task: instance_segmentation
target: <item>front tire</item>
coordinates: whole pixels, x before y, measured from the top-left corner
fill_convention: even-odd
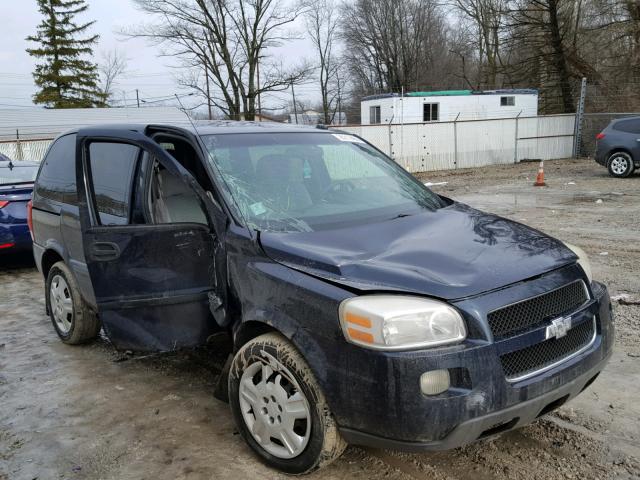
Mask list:
[[[233,360],[229,375],[229,400],[236,424],[243,438],[265,463],[287,473],[294,474],[308,473],[330,463],[341,455],[346,447],[320,388],[304,358],[288,340],[276,333],[268,333],[251,340],[238,351]]]
[[[627,177],[633,172],[634,168],[634,163],[631,155],[625,152],[616,152],[609,156],[607,163],[609,174],[614,177],[622,178]]]
[[[88,342],[96,338],[100,330],[101,325],[96,315],[83,300],[77,283],[74,276],[64,262],[60,261],[54,264],[49,271],[46,282],[46,300],[50,317],[57,334],[64,343],[74,345]]]

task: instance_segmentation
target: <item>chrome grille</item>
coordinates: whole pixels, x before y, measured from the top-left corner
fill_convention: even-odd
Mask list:
[[[594,320],[586,321],[570,329],[565,336],[558,339],[553,338],[531,346],[501,356],[500,360],[507,380],[514,381],[551,367],[555,364],[565,360],[591,344],[595,336],[595,317]]]
[[[575,311],[588,300],[588,294],[583,281],[579,280],[554,290],[499,309],[489,313],[487,318],[494,337],[498,338],[515,335],[542,325],[549,319]]]

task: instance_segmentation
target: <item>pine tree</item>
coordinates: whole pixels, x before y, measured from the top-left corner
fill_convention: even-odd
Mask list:
[[[26,50],[30,55],[41,60],[33,73],[35,83],[40,89],[33,97],[34,104],[42,104],[50,108],[83,108],[105,105],[105,99],[98,86],[99,75],[97,65],[83,58],[92,55],[92,46],[98,41],[99,35],[77,38],[93,25],[95,20],[79,25],[74,21],[75,16],[86,11],[88,7],[84,0],[37,0],[39,9],[44,18],[38,26],[36,36],[28,36],[26,40],[38,43],[37,47]]]

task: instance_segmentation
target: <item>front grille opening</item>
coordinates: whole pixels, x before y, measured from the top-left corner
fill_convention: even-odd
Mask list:
[[[592,319],[582,323],[570,329],[565,336],[559,339],[550,339],[534,345],[501,356],[500,359],[506,378],[512,381],[546,368],[579,351],[591,342],[595,333],[595,323]]]
[[[509,421],[497,424],[488,429],[483,431],[478,438],[479,439],[488,437],[504,432],[513,428],[518,422],[520,418],[516,417]]]
[[[536,418],[538,418],[542,416],[547,414],[563,405],[567,400],[568,400],[569,396],[568,394],[564,396],[552,402],[551,402],[542,409],[538,414]]]
[[[599,371],[598,373],[594,375],[591,379],[588,380],[582,388],[580,392],[580,393],[587,389],[598,377],[600,373]]]
[[[583,281],[579,280],[552,291],[502,308],[489,313],[487,317],[493,335],[497,338],[515,335],[539,326],[549,319],[573,312],[583,305],[588,299],[588,294]]]

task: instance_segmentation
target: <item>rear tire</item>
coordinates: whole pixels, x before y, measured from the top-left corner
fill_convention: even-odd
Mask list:
[[[100,322],[96,315],[83,300],[77,283],[74,276],[64,262],[60,261],[54,264],[49,271],[46,282],[45,295],[50,318],[57,334],[64,343],[73,345],[85,343],[95,339],[98,335],[101,327]]]
[[[626,152],[615,152],[608,157],[607,164],[609,174],[614,177],[621,178],[627,177],[634,171],[634,164],[632,156]]]
[[[250,341],[241,348],[234,357],[229,374],[229,400],[236,424],[244,439],[266,464],[290,474],[309,473],[330,463],[339,457],[347,446],[342,438],[317,381],[303,357],[289,341],[278,333],[267,333]]]

